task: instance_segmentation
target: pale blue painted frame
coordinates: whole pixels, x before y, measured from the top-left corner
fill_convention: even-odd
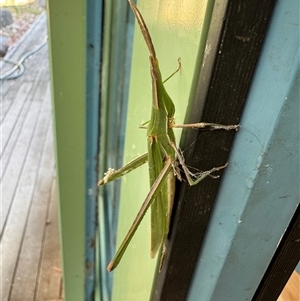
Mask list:
[[[226,169],[203,247],[200,254],[196,270],[187,301],[231,300],[251,300],[285,230],[299,203],[299,92],[300,88],[299,35],[299,0],[288,0],[277,2],[245,108],[241,121],[242,128],[237,135],[229,161],[231,165]]]

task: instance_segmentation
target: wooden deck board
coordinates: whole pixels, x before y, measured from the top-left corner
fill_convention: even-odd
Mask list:
[[[3,223],[4,225],[6,223],[8,216],[7,214],[10,210],[12,202],[15,197],[17,185],[19,178],[22,174],[30,154],[36,159],[35,149],[30,153],[31,144],[35,135],[43,136],[44,119],[52,119],[48,112],[46,112],[46,116],[40,115],[42,108],[42,102],[40,102],[40,97],[44,97],[43,95],[47,90],[49,83],[45,83],[44,85],[40,84],[40,93],[30,101],[30,109],[26,112],[28,113],[24,122],[21,126],[21,131],[16,141],[11,140],[11,144],[15,144],[13,151],[9,153],[7,149],[1,160],[3,163],[3,180],[1,184],[4,200],[0,228],[0,232],[2,236]],[[50,104],[48,101],[48,111],[50,108]],[[28,174],[32,174],[30,170]],[[36,144],[39,144],[38,140]],[[42,120],[38,118],[42,118]],[[40,123],[38,123],[39,119]]]
[[[39,274],[37,290],[37,295],[36,300],[39,301],[62,300],[62,278],[61,263],[59,249],[59,233],[57,225],[58,225],[57,205],[56,198],[56,183],[53,179],[53,183],[51,199],[49,214],[47,220],[46,234],[43,247],[43,251],[40,269],[39,270]]]
[[[298,271],[294,271],[291,276],[289,280],[283,290],[277,301],[300,301],[300,275],[296,272]]]
[[[0,82],[0,105],[1,160],[0,187],[1,194],[0,221],[0,291],[1,301],[58,300],[61,296],[61,272],[56,194],[55,175],[55,165],[53,145],[52,116],[49,74],[48,54],[47,46],[42,48],[25,62],[25,73],[20,77],[13,80]],[[35,26],[14,50],[13,58],[18,59],[46,36],[46,19],[43,15]]]
[[[42,73],[48,72],[48,56],[46,47],[40,50],[43,53],[40,53],[41,57],[34,61],[34,65],[31,65],[26,71],[20,80],[11,80],[0,83],[1,85],[1,96],[0,125],[2,128],[8,123],[13,125],[14,123],[7,120],[13,118],[14,114],[19,115],[17,114],[23,112],[19,109],[18,111],[18,106],[24,106],[30,98],[32,98],[39,86],[37,82],[46,77]],[[33,68],[35,75],[35,79],[28,80],[28,74]],[[10,87],[8,91],[6,91],[6,87]],[[4,135],[7,133],[3,131]]]
[[[33,195],[36,188],[38,172],[44,149],[44,136],[46,135],[49,122],[47,122],[45,114],[41,114],[42,117],[37,125],[32,141],[30,141],[30,146],[28,152],[26,152],[25,162],[21,171],[21,176],[17,182],[15,181],[17,185],[12,198],[10,209],[3,227],[2,233],[3,263],[4,267],[2,269],[4,274],[10,281],[6,282],[2,292],[5,297],[12,288],[11,285],[15,284],[15,266],[5,265],[6,262],[14,262],[17,266],[22,250],[22,246],[29,215],[32,205]],[[10,183],[14,181],[14,178],[9,178]],[[15,169],[14,164],[12,164],[11,169]],[[40,224],[35,226],[40,227]],[[34,121],[33,126],[36,125]],[[5,202],[7,201],[4,197]]]
[[[26,221],[20,254],[14,276],[14,283],[12,283],[11,290],[11,300],[21,300],[22,298],[26,300],[33,300],[34,296],[38,273],[39,261],[41,254],[44,241],[44,233],[46,229],[49,206],[51,195],[51,187],[53,176],[53,142],[52,135],[49,135],[49,125],[48,128],[48,137],[46,142],[43,147],[43,157],[39,165],[39,170],[37,174],[37,183],[34,185],[35,189],[28,212],[28,216]],[[17,283],[16,287],[13,286]]]

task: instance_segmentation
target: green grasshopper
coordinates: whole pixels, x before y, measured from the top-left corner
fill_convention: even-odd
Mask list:
[[[209,175],[226,167],[228,164],[195,174],[191,173],[185,164],[183,156],[176,146],[175,138],[173,130],[174,127],[204,128],[232,130],[238,130],[239,125],[222,125],[210,123],[199,123],[193,124],[175,125],[174,120],[175,107],[173,102],[165,89],[161,74],[157,57],[150,34],[141,14],[133,2],[128,0],[139,26],[150,53],[150,70],[152,81],[152,91],[153,95],[152,104],[151,119],[147,124],[148,152],[133,160],[118,170],[110,169],[105,174],[104,178],[99,181],[97,185],[104,185],[121,177],[136,168],[147,162],[149,166],[150,190],[146,198],[133,223],[114,257],[108,265],[107,270],[112,271],[119,263],[142,219],[151,205],[151,256],[153,259],[162,247],[160,262],[160,268],[161,268],[166,250],[165,244],[169,231],[170,219],[172,210],[175,188],[175,176],[181,180],[178,165],[181,165],[187,180],[190,185],[195,185]],[[180,59],[179,61],[179,67],[167,80],[175,74],[180,68]]]

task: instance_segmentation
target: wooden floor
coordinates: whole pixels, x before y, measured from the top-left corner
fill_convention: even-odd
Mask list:
[[[59,245],[58,218],[57,211],[55,169],[52,124],[52,116],[48,58],[48,46],[46,45],[31,56],[25,62],[25,72],[21,77],[0,82],[0,131],[1,137],[0,160],[0,184],[1,202],[0,211],[1,215],[0,224],[0,291],[1,301],[61,300],[62,280]],[[44,13],[32,27],[29,33],[25,35],[11,53],[10,58],[18,60],[24,54],[34,48],[44,40],[47,35],[46,30],[46,16]],[[12,65],[1,62],[1,75]]]
[[[283,290],[280,296],[277,301],[300,301],[300,275],[295,271],[294,271],[286,285]]]

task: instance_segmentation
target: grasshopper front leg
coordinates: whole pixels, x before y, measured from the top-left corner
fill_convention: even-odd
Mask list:
[[[111,168],[104,174],[104,178],[98,181],[98,186],[104,185],[121,177],[125,175],[131,171],[146,163],[148,160],[148,153],[144,153],[144,154],[131,161],[119,169],[116,170]]]

